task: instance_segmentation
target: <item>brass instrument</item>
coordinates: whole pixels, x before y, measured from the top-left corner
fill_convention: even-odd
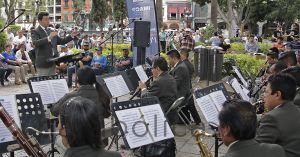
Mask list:
[[[213,157],[213,156],[209,149],[208,148],[207,144],[204,143],[202,139],[203,136],[210,137],[214,137],[214,135],[206,133],[205,131],[198,129],[197,128],[194,132],[194,136],[196,137],[196,145],[197,143],[200,149],[200,153],[201,157]]]
[[[39,144],[34,138],[30,138],[25,134],[21,131],[21,130],[17,125],[14,120],[8,113],[4,108],[0,102],[0,117],[3,122],[5,125],[7,127],[18,142],[20,146],[24,149],[27,154],[32,157],[47,157],[47,156],[43,151]]]
[[[252,104],[255,108],[256,110],[256,114],[261,114],[265,112],[267,112],[267,110],[264,106],[264,101],[262,100],[260,100]]]

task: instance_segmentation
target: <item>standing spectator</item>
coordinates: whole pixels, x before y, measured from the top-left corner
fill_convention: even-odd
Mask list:
[[[92,43],[92,45],[93,47],[97,47],[98,43],[98,39],[96,34],[94,33],[93,33],[91,38],[90,39]]]
[[[163,54],[164,53],[166,52],[166,48],[167,34],[165,30],[165,28],[162,28],[161,32],[159,34],[159,38],[162,50]]]
[[[107,64],[107,60],[106,56],[102,55],[102,47],[98,47],[97,50],[97,52],[95,56],[94,54],[91,64],[92,68],[94,71],[96,75],[101,75],[105,70]]]
[[[17,35],[18,33],[18,35],[14,37],[13,42],[14,48],[18,47],[20,44],[26,44],[26,36],[25,38],[23,30],[19,30],[21,31],[18,31]]]
[[[254,39],[254,35],[250,35],[250,36],[247,43],[245,45],[245,51],[248,53],[257,53],[258,51],[258,46]]]
[[[191,35],[191,29],[187,28],[189,29],[186,29],[184,35],[180,40],[180,49],[187,49],[188,52],[193,51],[195,46],[195,42]]]
[[[4,62],[7,63],[8,67],[9,68],[13,69],[15,73],[15,84],[17,85],[21,85],[21,80],[24,83],[26,83],[25,78],[25,70],[20,61],[16,60],[15,51],[15,49],[12,49],[12,45],[8,44],[6,45],[5,46],[5,50],[2,54],[4,58]]]
[[[101,34],[99,38],[98,39],[98,47],[102,47],[104,50],[106,46],[105,39],[106,41],[104,32],[101,32]]]
[[[35,76],[35,69],[29,56],[27,52],[26,50],[25,52],[25,46],[24,44],[20,44],[19,47],[19,49],[16,53],[16,60],[20,62],[21,62],[25,69],[25,75],[26,73],[30,68],[30,70],[33,76]]]
[[[88,35],[89,34],[84,34],[81,42],[81,45],[83,45],[83,43],[88,43],[89,45],[89,49],[93,48],[92,47],[92,42]]]
[[[272,38],[272,42],[276,42],[278,38],[283,36],[281,25],[280,27],[279,25],[273,33]]]
[[[3,87],[4,85],[4,81],[5,81],[9,82],[8,77],[12,72],[12,69],[8,67],[8,65],[3,61],[5,60],[4,55],[3,57],[0,53],[0,83]]]
[[[294,35],[298,35],[299,33],[299,32],[296,27],[294,23],[293,25],[292,23],[291,30],[288,30],[285,35],[287,38],[287,42],[292,42],[293,41],[293,37]]]
[[[129,55],[129,50],[126,48],[125,48],[121,51],[123,51],[123,56],[118,59],[117,58],[116,65],[116,71],[123,71],[127,69],[129,69],[133,66],[133,62],[131,57],[127,56]]]
[[[72,32],[70,36],[68,36],[65,38],[61,38],[57,36],[59,32],[55,31],[52,31],[47,28],[49,25],[49,13],[47,12],[39,12],[37,19],[38,17],[39,26],[34,30],[32,30],[31,35],[33,43],[35,47],[35,59],[36,69],[39,76],[45,76],[54,75],[56,66],[54,62],[49,62],[48,59],[53,58],[56,54],[55,53],[55,49],[58,50],[55,46],[68,43],[68,42],[73,40],[80,33],[78,32]]]
[[[214,47],[219,47],[222,41],[220,39],[217,32],[215,32],[213,37],[210,38],[211,46]]]

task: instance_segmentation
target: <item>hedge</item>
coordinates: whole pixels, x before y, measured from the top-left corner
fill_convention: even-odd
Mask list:
[[[231,52],[244,53],[245,51],[245,43],[237,42],[235,42],[231,44],[231,48],[230,50]],[[261,51],[261,52],[266,54],[268,51],[272,46],[272,44],[270,43],[259,43],[259,48]]]

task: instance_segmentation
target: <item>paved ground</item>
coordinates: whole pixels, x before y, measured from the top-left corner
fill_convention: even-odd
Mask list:
[[[185,136],[180,137],[178,136],[175,137],[177,149],[177,157],[193,157],[200,156],[199,149],[199,148],[195,143],[195,139],[192,135],[190,130],[189,130],[185,128],[187,127],[178,125],[176,130],[180,133],[186,133]],[[10,85],[4,87],[0,86],[0,96],[3,95],[11,95],[29,93],[30,91],[28,85],[26,84],[21,85],[17,86],[10,83]],[[206,143],[208,147],[214,155],[214,139],[212,138],[203,138],[204,143]],[[206,131],[210,133],[213,133],[210,129],[201,112],[199,111],[200,116],[205,125]],[[199,88],[204,87],[206,86],[206,82],[199,82],[194,84],[194,88]],[[225,153],[227,148],[223,145],[219,148],[219,156],[221,156]],[[119,150],[119,151],[124,153],[126,157],[127,156],[130,157],[130,156],[134,156],[131,151],[127,150]],[[18,151],[15,156],[19,157],[23,156],[27,155],[22,151]],[[125,96],[121,98],[120,97],[119,101],[123,101],[128,100],[129,96]],[[44,147],[44,151],[48,151],[50,147],[49,145]],[[111,126],[109,118],[107,121],[106,119],[107,126]],[[55,154],[55,157],[58,157],[63,156],[62,154]],[[120,138],[119,142],[120,144],[124,142]],[[112,149],[112,151],[116,149],[115,145]],[[8,154],[3,154],[3,156],[8,156]]]

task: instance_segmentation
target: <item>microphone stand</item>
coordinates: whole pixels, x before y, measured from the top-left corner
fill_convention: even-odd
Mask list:
[[[111,66],[114,67],[113,57],[114,55],[114,48],[113,43],[115,35],[119,34],[120,32],[124,30],[124,28],[126,28],[131,25],[135,20],[136,22],[136,19],[132,19],[132,20],[129,24],[117,31],[111,34],[109,38],[107,38],[102,42],[98,44],[101,45],[107,41],[111,39],[112,46],[111,51]]]
[[[25,10],[21,10],[21,13],[11,21],[6,25],[5,24],[4,28],[1,29],[0,32],[2,32],[14,22],[17,20],[15,19],[17,19],[22,15],[24,14]]]

